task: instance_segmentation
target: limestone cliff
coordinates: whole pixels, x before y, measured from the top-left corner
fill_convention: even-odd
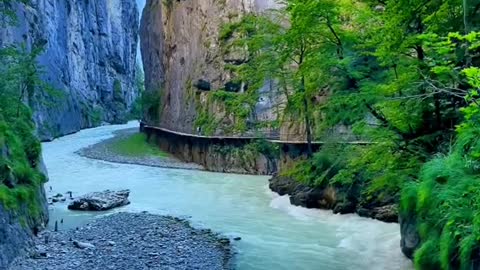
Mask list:
[[[225,66],[237,62],[239,55],[226,55],[221,46],[220,30],[223,24],[237,20],[247,13],[261,11],[275,6],[275,0],[227,0],[223,1],[209,0],[195,0],[173,1],[149,0],[144,11],[141,24],[141,44],[147,91],[160,93],[160,106],[151,120],[165,128],[188,133],[198,133],[196,122],[202,111],[217,118],[223,119],[225,126],[235,120],[229,118],[221,104],[207,101],[207,97],[210,91],[232,88],[233,92],[242,92],[244,86],[236,85],[232,81],[232,72]],[[255,109],[262,118],[275,118],[269,111],[271,106],[269,101],[271,97],[267,91],[260,91],[260,98]],[[223,133],[218,128],[214,133]],[[267,83],[264,89],[269,89]]]
[[[37,124],[39,137],[45,141],[58,136],[74,132],[82,128],[91,127],[106,122],[122,122],[126,120],[126,113],[138,94],[135,85],[136,50],[138,37],[138,11],[135,1],[128,0],[67,1],[63,0],[33,0],[27,5],[18,5],[14,7],[18,20],[16,26],[0,28],[0,47],[13,43],[24,43],[30,48],[34,46],[44,46],[44,52],[39,58],[39,62],[43,67],[44,72],[42,77],[56,89],[55,94],[47,94],[37,95],[34,102],[35,120]]]

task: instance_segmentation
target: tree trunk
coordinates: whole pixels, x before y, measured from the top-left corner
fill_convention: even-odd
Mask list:
[[[415,48],[415,49],[417,53],[417,59],[423,62],[425,58],[425,53],[422,46],[421,45],[417,45]]]
[[[435,112],[436,118],[436,124],[435,129],[437,130],[441,130],[442,126],[442,122],[441,109],[440,97],[439,94],[435,94],[434,97]]]
[[[470,14],[469,14],[470,12],[468,0],[463,0],[464,16],[463,15],[464,23],[464,28],[465,34],[468,34],[470,31],[470,17],[469,19]]]
[[[469,0],[463,0],[464,15],[463,20],[464,18],[464,27],[465,35],[469,34],[470,33],[472,29],[471,24],[471,17],[475,16],[476,10],[475,12],[476,7],[473,7]],[[465,48],[465,65],[466,67],[470,67],[472,63],[472,58],[470,55],[470,53],[468,45]]]
[[[20,114],[20,109],[23,102],[23,98],[25,93],[25,87],[26,89],[25,85],[22,85],[21,87],[21,91],[19,92],[21,92],[17,102],[17,106],[16,117],[19,118]]]
[[[307,156],[308,158],[312,157],[313,153],[312,146],[312,138],[311,125],[311,121],[309,113],[308,99],[306,93],[305,82],[305,78],[302,74],[301,85],[303,96],[303,102],[305,117],[305,125],[307,144]]]

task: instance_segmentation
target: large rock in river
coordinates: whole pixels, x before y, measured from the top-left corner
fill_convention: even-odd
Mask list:
[[[72,210],[93,211],[104,211],[129,204],[130,202],[128,199],[130,192],[129,190],[114,191],[106,190],[102,192],[96,192],[90,193],[75,199],[74,201],[69,204],[68,209]]]

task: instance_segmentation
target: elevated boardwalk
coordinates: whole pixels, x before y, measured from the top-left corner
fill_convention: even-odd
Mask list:
[[[279,136],[273,136],[268,133],[261,134],[256,136],[252,135],[243,136],[243,135],[234,136],[224,135],[223,136],[215,135],[210,136],[197,134],[193,134],[176,131],[161,127],[146,124],[141,121],[141,128],[147,130],[154,130],[178,136],[203,140],[222,141],[250,141],[255,140],[264,139],[272,143],[278,144],[289,145],[306,145],[309,143],[306,141],[290,140],[281,140]],[[372,143],[367,141],[355,140],[357,141],[339,141],[338,143],[344,144],[361,145],[366,145]],[[312,145],[321,145],[325,144],[325,141],[312,141]]]

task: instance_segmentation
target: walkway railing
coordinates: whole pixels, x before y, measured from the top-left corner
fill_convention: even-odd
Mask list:
[[[285,134],[281,134],[277,131],[260,131],[253,135],[207,135],[186,133],[168,129],[167,128],[151,125],[141,122],[141,128],[146,128],[154,130],[158,130],[167,133],[173,134],[178,136],[194,138],[202,139],[223,140],[256,140],[263,139],[268,141],[272,143],[281,144],[308,144],[307,140],[284,140],[280,139],[281,135],[287,136]],[[373,142],[358,140],[346,140],[335,142],[338,143],[346,144],[365,145],[370,144]],[[327,141],[312,141],[312,144],[325,144]],[[299,137],[302,135],[294,134],[288,134],[288,137],[296,136]]]

